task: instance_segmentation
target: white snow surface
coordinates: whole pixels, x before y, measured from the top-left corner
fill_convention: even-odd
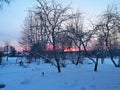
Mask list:
[[[50,64],[46,64],[42,62],[41,61],[39,65],[36,64],[38,63],[27,64],[26,63],[24,68],[24,66],[20,66],[17,64],[15,64],[16,58],[9,58],[9,61],[6,63],[5,61],[2,66],[1,64],[0,67],[0,84],[5,84],[5,87],[0,89],[1,90],[120,90],[120,68],[115,68],[108,58],[104,61],[106,61],[105,64],[99,64],[98,67],[98,71],[96,72],[93,71],[94,67],[94,64],[80,64],[77,66],[76,66],[72,64],[66,64],[68,65],[64,68],[62,68],[62,72],[60,73],[58,73],[56,68]],[[44,75],[42,74],[44,71]]]

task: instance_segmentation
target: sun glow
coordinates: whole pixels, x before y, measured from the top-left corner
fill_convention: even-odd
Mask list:
[[[75,52],[79,51],[77,48],[73,47],[69,48],[64,49],[64,52]]]
[[[63,50],[62,46],[58,45],[56,46],[56,50],[67,52],[78,52],[80,50],[78,48],[73,46],[74,47],[67,48],[69,47],[64,47],[64,48]],[[49,44],[46,44],[46,51],[53,51],[53,45],[51,43],[47,43]],[[29,50],[28,51],[31,49],[27,49],[20,47],[16,47],[16,50],[21,52],[25,50]]]
[[[79,51],[79,49],[75,47],[71,47],[71,48],[66,47],[65,49],[64,47],[64,52],[75,52]],[[51,44],[47,44],[46,47],[47,52],[48,51],[52,51],[53,49],[53,45]],[[56,50],[62,50],[62,46],[58,45],[56,46]]]

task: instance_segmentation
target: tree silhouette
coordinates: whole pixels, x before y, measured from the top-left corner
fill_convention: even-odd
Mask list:
[[[11,0],[0,0],[0,8],[2,8],[4,3],[9,4]]]

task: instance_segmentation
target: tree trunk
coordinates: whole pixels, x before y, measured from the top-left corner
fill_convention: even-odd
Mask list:
[[[113,61],[113,56],[109,48],[109,52],[111,59],[112,63],[116,66],[114,67],[118,67],[118,66],[114,60]]]
[[[59,72],[60,74],[61,70],[59,62],[59,59],[56,59],[58,72]]]
[[[57,59],[56,48],[56,44],[55,39],[54,28],[52,34],[53,44],[54,56],[55,60],[57,64],[57,69],[60,74],[61,71],[59,61],[59,59]]]
[[[94,59],[91,58],[87,52],[87,50],[85,45],[82,41],[82,43],[84,50],[86,56],[91,60],[92,60],[93,63],[95,63]]]
[[[94,67],[94,71],[97,72],[98,64],[98,55],[96,58],[96,62]]]
[[[78,57],[76,64],[77,66],[80,60],[80,54],[81,54],[80,50],[81,50],[79,46],[79,50],[78,54],[79,52]]]
[[[60,74],[61,71],[59,62],[59,58],[58,60],[57,57],[56,51],[54,46],[53,45],[54,49],[54,57],[57,64],[57,69]]]
[[[105,41],[106,42],[106,46],[109,52],[109,54],[111,58],[112,63],[116,66],[114,67],[118,67],[118,66],[113,59],[113,56],[110,49],[108,42],[108,38],[110,30],[108,26],[106,24],[107,30],[107,37]]]
[[[102,56],[101,60],[101,64],[104,64],[104,58]]]
[[[116,66],[114,67],[118,67],[118,66],[114,60],[113,61],[113,56],[111,52],[110,47],[108,45],[107,38],[106,41],[106,46],[108,50],[112,63]]]
[[[80,58],[80,57],[79,55],[76,63],[76,65],[78,65]]]

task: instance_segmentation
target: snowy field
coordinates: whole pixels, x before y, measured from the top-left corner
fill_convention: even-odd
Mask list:
[[[64,68],[62,68],[62,72],[61,73],[57,73],[57,69],[53,66],[49,64],[46,64],[42,62],[40,62],[40,65],[37,65],[37,63],[27,64],[24,67],[14,63],[16,60],[16,58],[10,58],[8,63],[4,62],[4,64],[2,65],[0,65],[0,84],[5,84],[5,88],[1,88],[0,90],[120,90],[120,68],[115,68],[113,64],[112,65],[109,59],[107,59],[105,60],[105,64],[99,64],[98,68],[98,72],[93,72],[94,64],[79,64],[78,66],[72,65],[74,64],[69,64]],[[41,73],[44,72],[44,75]]]

